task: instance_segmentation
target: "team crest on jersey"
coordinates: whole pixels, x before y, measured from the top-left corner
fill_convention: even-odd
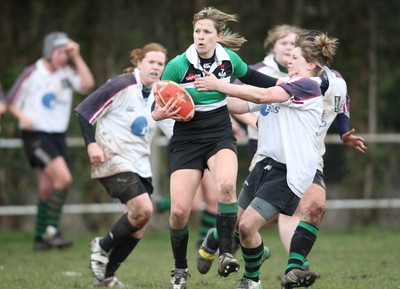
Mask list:
[[[218,76],[221,77],[219,78],[226,77],[226,73],[222,68],[220,72],[218,72]]]
[[[226,77],[227,73],[225,71],[225,66],[226,65],[222,64],[220,66],[220,71],[218,72],[218,76],[221,78]]]
[[[149,132],[148,123],[147,119],[144,116],[140,116],[133,121],[131,125],[131,131],[134,135],[143,137],[144,136]]]
[[[339,112],[339,108],[340,104],[341,96],[335,96],[334,99],[335,99],[334,110],[335,112]]]

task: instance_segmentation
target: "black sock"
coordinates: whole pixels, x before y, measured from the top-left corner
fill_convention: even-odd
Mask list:
[[[288,263],[285,272],[285,275],[293,269],[296,268],[302,269],[303,264],[306,260],[307,257],[313,246],[318,234],[318,228],[302,220],[297,227],[291,241]]]
[[[170,236],[171,246],[172,248],[175,261],[175,268],[183,269],[188,268],[187,261],[187,249],[189,237],[189,233],[188,228],[186,225],[185,227],[179,230],[175,230],[170,228]]]
[[[232,253],[232,248],[234,229],[237,217],[238,207],[238,202],[232,203],[226,203],[218,202],[216,228],[217,228],[219,247],[219,254],[228,253]]]
[[[129,236],[113,247],[113,248],[110,253],[109,257],[109,261],[106,268],[105,278],[111,277],[115,275],[115,273],[120,266],[126,259],[130,254],[136,246],[140,239],[137,239],[131,236]]]
[[[125,213],[114,225],[108,234],[105,236],[100,240],[100,244],[101,248],[107,252],[111,252],[110,251],[115,245],[119,243],[126,238],[130,236],[134,233],[139,230],[139,229],[131,225],[131,224],[128,219],[127,213]]]
[[[246,248],[242,247],[242,253],[244,260],[245,266],[245,270],[244,275],[245,277],[254,281],[257,282],[259,281],[260,268],[262,263],[262,258],[264,250],[264,246],[262,241],[261,244],[258,246],[254,248]]]
[[[47,214],[48,208],[47,201],[42,199],[39,199],[37,205],[37,211],[35,223],[35,234],[36,240],[42,240],[42,237],[45,231],[47,224]]]
[[[235,226],[237,213],[222,213],[217,215],[217,225],[218,239],[220,254],[227,253],[232,253],[232,247],[234,228]]]
[[[62,212],[62,208],[65,202],[66,197],[67,195],[67,191],[65,190],[54,190],[50,198],[48,199],[47,204],[47,224],[50,225],[54,226],[57,230],[59,229],[59,225]]]

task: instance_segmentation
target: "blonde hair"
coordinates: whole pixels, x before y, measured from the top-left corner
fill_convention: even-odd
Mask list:
[[[125,73],[129,73],[133,71],[137,66],[137,62],[143,60],[148,52],[150,52],[155,51],[164,53],[167,57],[167,50],[165,47],[158,43],[149,43],[147,44],[141,48],[136,48],[130,51],[130,61],[132,64],[132,66],[124,69],[123,72]]]
[[[296,34],[296,35],[301,33],[302,29],[299,27],[291,25],[283,24],[281,25],[277,25],[273,27],[269,30],[268,31],[267,35],[264,41],[264,48],[266,51],[271,50],[277,41],[287,36],[292,33]]]
[[[329,37],[328,35],[316,30],[305,30],[297,36],[295,46],[300,47],[302,52],[302,56],[306,59],[307,62],[315,62],[317,65],[314,71],[314,73],[316,76],[320,74],[324,65],[328,65],[333,59],[336,53],[338,42],[338,38]]]
[[[220,42],[222,45],[232,50],[239,50],[242,45],[247,41],[246,39],[235,32],[231,32],[226,26],[228,21],[238,22],[237,17],[238,16],[225,13],[215,8],[211,7],[206,7],[199,12],[194,15],[192,24],[195,25],[196,22],[200,20],[207,19],[213,21],[214,25],[218,33],[223,33],[222,39]]]

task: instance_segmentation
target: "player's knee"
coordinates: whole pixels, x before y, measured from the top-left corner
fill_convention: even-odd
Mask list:
[[[250,222],[246,220],[241,220],[238,226],[239,230],[239,234],[241,238],[246,239],[252,236],[253,228],[252,226],[252,222]]]
[[[170,218],[170,222],[173,227],[182,227],[186,224],[188,216],[187,218],[187,214],[188,215],[187,209],[180,207],[172,207],[171,209]]]
[[[146,207],[142,210],[142,217],[141,217],[146,224],[150,219],[153,213],[153,208],[148,206]]]
[[[71,186],[73,179],[71,175],[65,174],[67,175],[63,175],[61,179],[60,177],[59,180],[56,180],[55,185],[56,188],[63,190],[67,189]]]
[[[311,205],[309,209],[312,215],[318,216],[322,218],[325,212],[325,204],[316,202]]]
[[[236,198],[236,191],[235,184],[232,182],[228,180],[227,180],[220,183],[220,195],[221,195],[224,202],[233,202]]]
[[[316,202],[312,202],[304,212],[303,211],[304,220],[317,227],[321,224],[325,211],[326,208],[324,203]]]
[[[132,225],[137,228],[143,228],[149,221],[152,215],[152,209],[150,208],[144,208],[140,210],[135,210],[134,212],[130,211],[129,210],[128,216]]]
[[[146,210],[141,213],[139,219],[138,217],[138,222],[140,226],[140,228],[144,227],[149,221],[152,215],[152,210]]]

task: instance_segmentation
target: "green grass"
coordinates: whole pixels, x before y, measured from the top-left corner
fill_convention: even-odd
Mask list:
[[[322,277],[310,288],[317,289],[387,289],[400,288],[400,228],[369,228],[365,227],[342,231],[322,230],[317,242],[309,257],[313,270],[317,271]],[[67,250],[54,250],[47,252],[32,252],[32,233],[10,232],[0,232],[0,288],[9,289],[19,289],[26,288],[39,289],[56,288],[60,289],[85,288],[93,288],[91,284],[91,274],[88,267],[89,253],[88,244],[95,234],[72,235],[76,246]],[[159,288],[169,288],[170,272],[173,266],[173,262],[169,239],[167,230],[159,231],[152,229],[145,236],[136,249],[118,271],[118,277],[132,288],[138,289]],[[272,257],[263,265],[261,278],[264,289],[280,288],[279,280],[286,264],[286,255],[280,243],[276,227],[261,230],[265,245],[269,246],[272,252]],[[215,263],[208,275],[200,275],[195,268],[195,260],[196,252],[194,242],[197,236],[193,230],[188,250],[189,268],[191,276],[188,280],[187,289],[201,289],[205,288],[220,289],[231,289],[236,288],[242,269],[238,275],[229,277],[225,279],[217,277]]]

